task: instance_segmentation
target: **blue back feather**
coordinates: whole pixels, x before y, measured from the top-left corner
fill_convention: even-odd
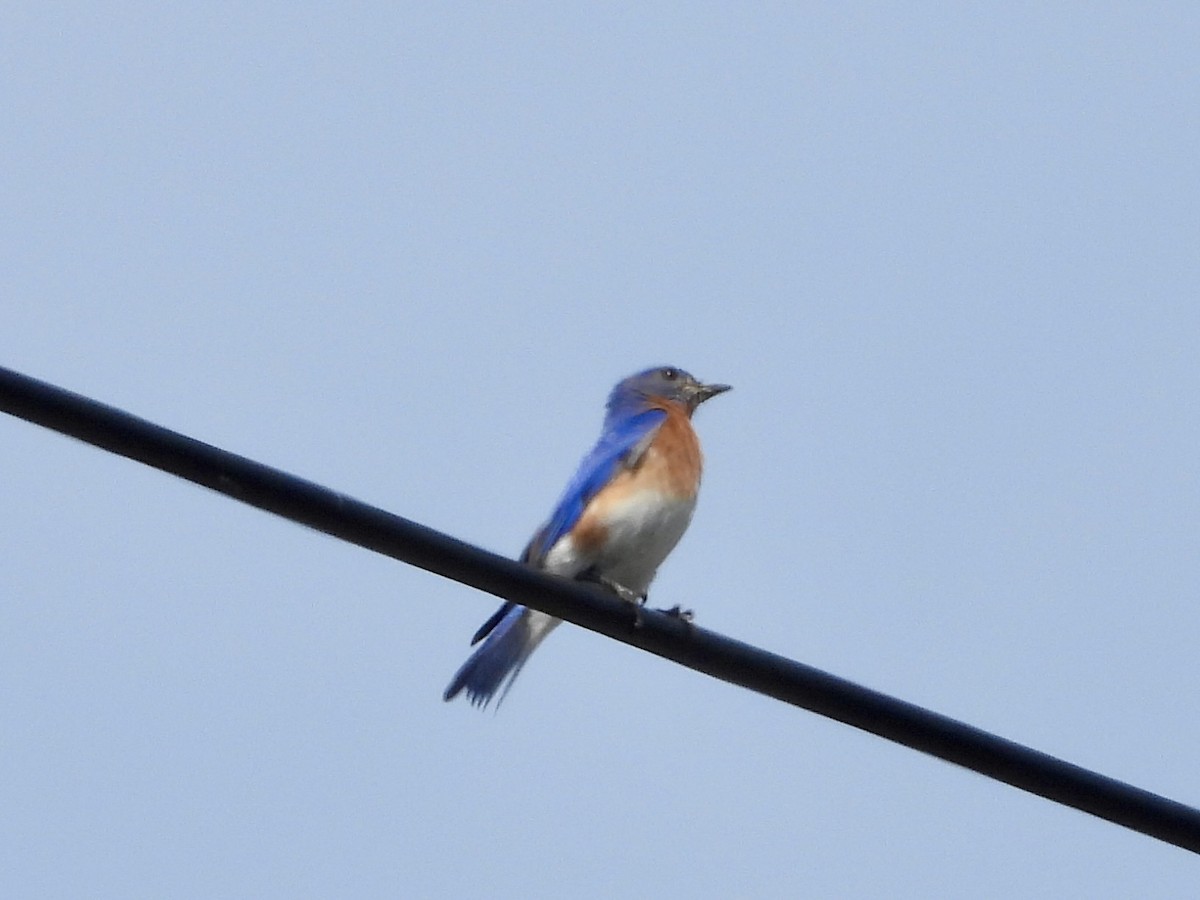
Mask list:
[[[611,406],[599,441],[581,463],[547,522],[532,539],[522,558],[526,561],[538,565],[556,542],[571,530],[592,498],[608,483],[618,470],[624,457],[654,433],[666,418],[666,413],[660,409],[650,409],[624,404]]]

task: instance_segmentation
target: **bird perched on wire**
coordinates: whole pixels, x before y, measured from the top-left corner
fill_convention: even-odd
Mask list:
[[[665,366],[645,370],[620,381],[610,393],[600,439],[582,462],[547,522],[537,531],[521,556],[523,562],[560,576],[598,581],[633,603],[643,603],[656,571],[681,538],[691,519],[701,478],[702,455],[690,418],[701,403],[730,389],[730,385],[702,383],[680,368]],[[502,700],[531,654],[561,620],[509,601],[487,620],[472,638],[472,645],[483,642],[455,674],[443,697],[448,702],[464,690],[472,703],[485,708],[498,693]]]

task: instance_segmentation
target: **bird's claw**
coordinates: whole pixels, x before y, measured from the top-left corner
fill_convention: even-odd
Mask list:
[[[633,608],[634,614],[633,629],[641,628],[644,620],[642,609],[648,596],[644,593],[640,594],[625,586],[592,570],[588,571],[579,577],[583,580],[594,582],[610,591]]]
[[[614,593],[621,599],[639,608],[646,600],[646,595],[637,593],[631,589],[613,580],[600,576],[596,580],[603,586]]]
[[[695,621],[695,614],[693,610],[689,609],[683,609],[678,603],[670,608],[657,610],[670,617],[678,619],[684,623],[690,625]]]

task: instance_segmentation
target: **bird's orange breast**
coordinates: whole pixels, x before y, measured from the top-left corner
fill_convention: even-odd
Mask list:
[[[663,404],[660,408],[668,414],[649,446],[633,466],[622,470],[591,500],[572,532],[574,543],[582,552],[598,552],[607,541],[610,525],[637,495],[647,492],[660,495],[664,500],[693,500],[698,489],[702,470],[702,455],[697,437],[685,409],[675,404]]]
[[[698,489],[702,471],[702,455],[698,439],[686,410],[677,404],[672,403],[661,405],[667,416],[634,472],[645,484],[673,497],[693,497]]]

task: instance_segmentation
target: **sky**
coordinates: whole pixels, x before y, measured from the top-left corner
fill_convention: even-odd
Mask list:
[[[1188,804],[1200,805],[1200,607],[1200,301],[1200,7],[1193,3],[819,4],[12,4],[0,16],[0,362],[504,554],[518,554],[597,435],[607,390],[629,372],[667,362],[735,387],[696,415],[708,465],[693,525],[654,583],[653,602],[694,608],[698,623]],[[1187,852],[574,628],[560,628],[533,658],[498,714],[440,697],[496,600],[12,418],[0,417],[0,894],[12,897],[888,897],[1194,897],[1200,862]]]

